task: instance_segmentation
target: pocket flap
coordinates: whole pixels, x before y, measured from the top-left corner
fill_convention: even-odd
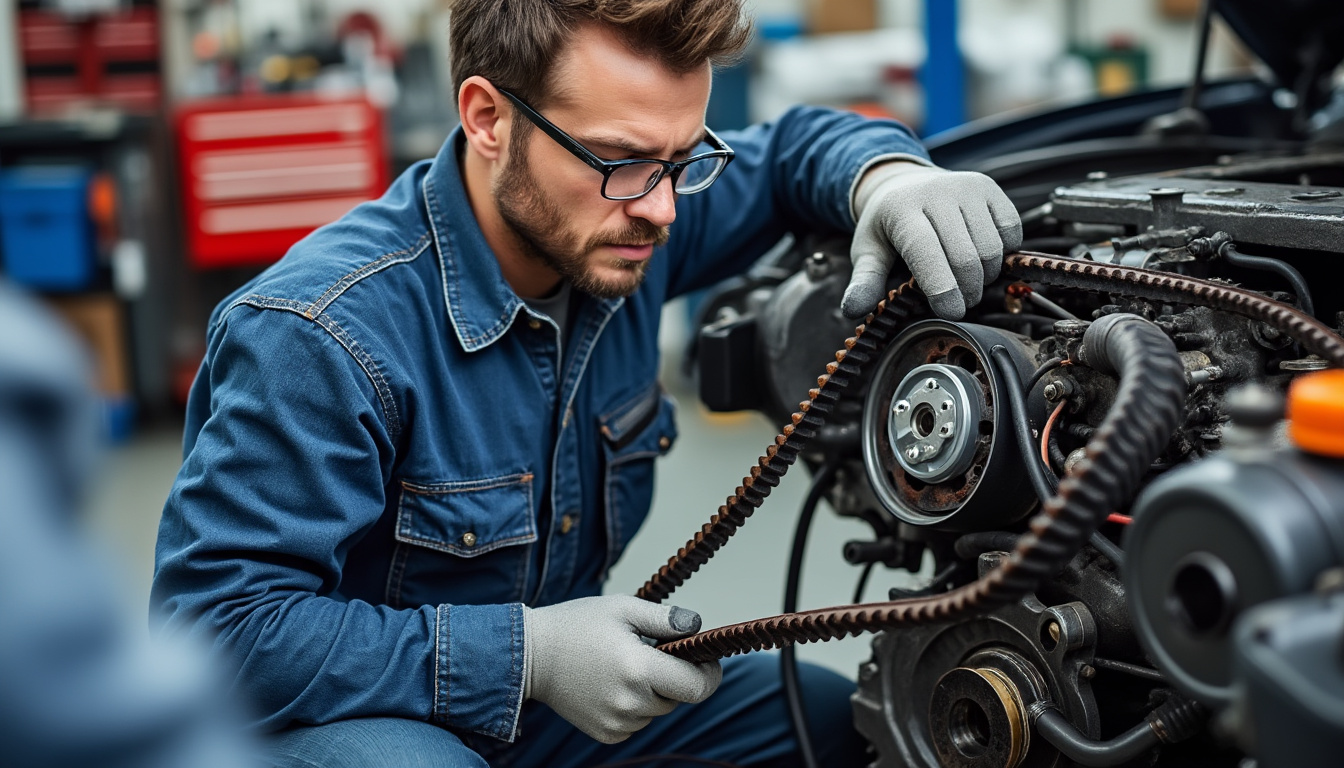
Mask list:
[[[532,502],[533,473],[521,473],[491,479],[430,483],[403,480],[395,537],[399,540],[466,557],[473,557],[506,546],[535,542],[537,538]]]
[[[623,450],[652,424],[658,416],[660,405],[663,399],[661,387],[655,384],[636,396],[625,401],[599,417],[599,421],[601,433],[615,451]]]

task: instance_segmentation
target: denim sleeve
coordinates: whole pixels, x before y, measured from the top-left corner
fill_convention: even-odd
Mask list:
[[[212,330],[205,360],[194,384],[188,408],[184,463],[167,500],[160,526],[151,603],[169,627],[205,636],[236,670],[235,685],[252,704],[264,730],[364,716],[394,716],[424,720],[511,740],[522,698],[522,610],[520,605],[431,606],[402,610],[339,597],[345,554],[381,517],[395,452],[367,351],[326,316],[310,318],[278,301],[271,307],[234,306]]]
[[[670,242],[671,295],[679,295],[741,272],[787,232],[849,233],[854,229],[854,219],[850,204],[853,187],[860,175],[874,160],[902,158],[928,163],[928,154],[908,128],[894,121],[866,118],[853,113],[814,107],[793,107],[775,122],[721,135],[737,155],[722,175],[706,192],[679,198]]]

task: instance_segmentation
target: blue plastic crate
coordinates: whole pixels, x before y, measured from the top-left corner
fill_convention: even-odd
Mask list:
[[[95,278],[95,238],[87,204],[88,189],[91,175],[86,168],[74,166],[17,167],[0,171],[0,252],[3,256],[4,271],[14,282],[41,290],[78,290],[90,287]]]

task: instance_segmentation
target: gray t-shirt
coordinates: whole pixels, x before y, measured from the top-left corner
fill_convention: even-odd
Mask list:
[[[570,283],[566,279],[562,281],[556,290],[548,297],[524,300],[528,307],[535,312],[548,316],[555,322],[559,329],[562,342],[568,338],[569,329],[569,307],[572,288]]]

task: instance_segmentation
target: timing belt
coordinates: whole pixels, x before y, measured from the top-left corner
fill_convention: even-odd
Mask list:
[[[943,594],[892,601],[834,607],[774,616],[713,629],[658,646],[676,657],[702,662],[751,651],[840,638],[866,631],[953,621],[984,612],[1030,591],[1038,575],[1021,573],[1023,561],[1067,559],[1077,552],[1044,551],[1052,542],[1049,529],[1069,526],[1059,518],[1069,495],[1080,496],[1082,489],[1067,480],[1032,525],[1032,535],[1022,537],[1018,548],[1003,565],[974,582]],[[660,603],[714,555],[763,502],[818,431],[840,397],[861,374],[865,365],[878,357],[907,320],[922,313],[925,307],[912,280],[889,293],[846,342],[808,397],[733,494],[702,529],[647,581],[636,595]],[[1344,367],[1344,340],[1327,326],[1298,309],[1235,286],[1139,268],[1122,267],[1022,251],[1005,257],[1004,270],[1020,279],[1068,288],[1097,291],[1145,300],[1205,306],[1262,321],[1294,339],[1335,367]]]

